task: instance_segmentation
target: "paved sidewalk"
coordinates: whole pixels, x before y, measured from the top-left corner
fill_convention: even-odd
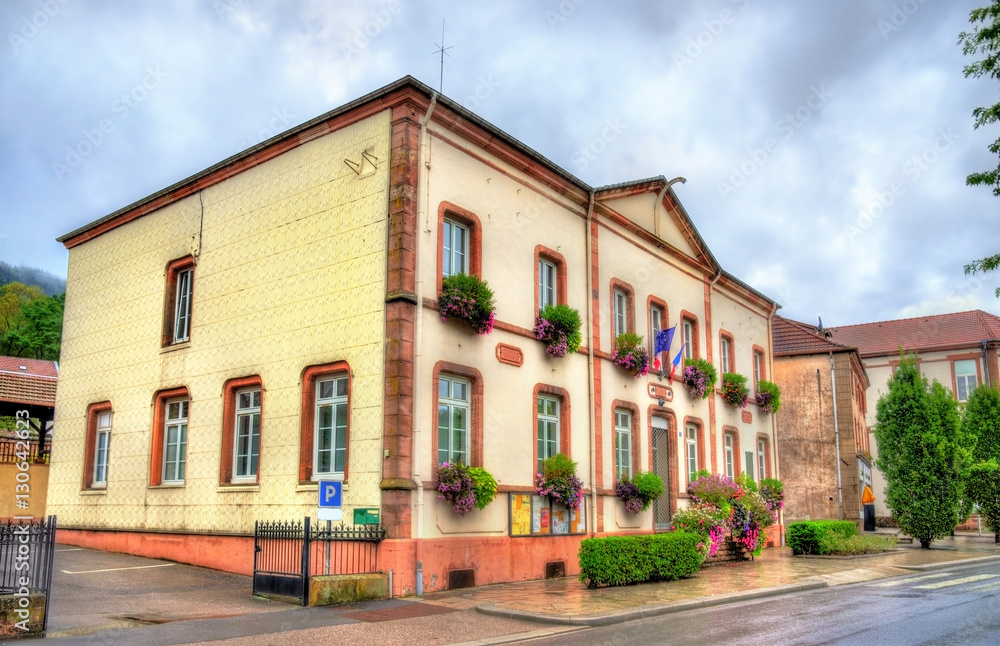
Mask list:
[[[993,534],[968,533],[934,542],[930,551],[902,544],[896,552],[858,557],[794,557],[788,547],[767,549],[762,556],[752,561],[705,568],[688,580],[591,590],[574,578],[567,578],[488,586],[425,595],[424,602],[462,610],[474,608],[487,615],[552,624],[587,626],[607,625],[656,615],[825,587],[904,575],[918,570],[953,567],[985,560],[1000,560],[1000,545],[993,544]]]

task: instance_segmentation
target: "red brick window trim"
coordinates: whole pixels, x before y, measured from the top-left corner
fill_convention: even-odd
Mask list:
[[[178,399],[188,399],[188,420],[191,420],[191,409],[190,396],[187,387],[178,387],[157,392],[154,397],[154,405],[149,482],[150,486],[160,486],[163,482],[164,460],[165,427],[167,420],[167,401]],[[187,442],[185,440],[185,460],[186,458],[186,446]],[[187,428],[190,429],[190,421]]]
[[[261,378],[258,374],[252,376],[230,379],[223,386],[223,416],[220,473],[220,484],[224,485],[235,484],[242,485],[260,483],[260,460],[263,454],[260,449],[262,445],[264,410],[264,391]],[[237,395],[248,390],[254,390],[259,391],[258,434],[256,439],[257,455],[257,463],[254,478],[241,477],[234,480],[236,436],[238,431],[236,427],[238,406]]]
[[[694,314],[682,309],[680,313],[680,343],[682,346],[687,343],[683,353],[684,358],[700,358],[699,329],[698,319]]]
[[[309,366],[303,372],[301,380],[300,450],[299,481],[303,484],[313,482],[321,477],[330,479],[347,481],[349,475],[352,404],[351,390],[353,380],[349,364],[345,361],[338,361],[327,364]],[[346,428],[343,446],[344,455],[342,472],[335,471],[335,456],[337,449],[335,445],[336,428],[331,430],[334,456],[331,460],[331,472],[320,474],[314,473],[316,448],[315,439],[318,433],[317,422],[317,390],[319,382],[338,378],[346,378]],[[342,402],[335,402],[331,406],[339,406]]]
[[[541,429],[539,425],[539,417],[544,422],[548,416],[548,411],[540,413],[539,399],[556,400],[558,407],[557,415],[558,425],[558,444],[555,448],[555,452],[562,453],[568,457],[572,457],[571,447],[570,410],[569,392],[565,389],[545,384],[537,384],[533,391],[532,405],[533,409],[533,427],[535,431],[533,446],[533,460],[532,464],[535,472],[539,472],[540,453],[539,449]]]
[[[614,342],[617,335],[621,333],[619,328],[624,322],[624,332],[635,333],[635,315],[634,290],[631,285],[616,278],[612,278],[610,282],[610,315],[611,347],[614,348]],[[624,306],[624,312],[619,311]]]
[[[105,471],[107,471],[110,461],[110,427],[113,422],[113,416],[112,405],[110,401],[99,402],[88,406],[86,418],[86,435],[84,451],[83,478],[83,489],[102,489],[106,488],[107,478],[106,473],[104,482],[95,484],[95,466],[97,459],[98,448],[97,444],[99,424],[103,414],[108,413],[111,417],[108,421],[108,435],[105,446],[102,448],[106,451],[105,466]]]
[[[639,409],[637,405],[631,402],[616,399],[612,403],[612,427],[614,431],[612,446],[613,451],[612,464],[615,465],[614,482],[618,481],[620,475],[618,455],[619,447],[619,436],[617,419],[619,411],[629,413],[631,425],[629,431],[628,464],[631,469],[631,476],[635,475],[641,468],[641,437],[639,413]]]
[[[647,299],[647,303],[646,310],[648,319],[647,323],[649,327],[649,348],[651,369],[655,354],[656,338],[657,332],[662,330],[669,329],[668,318],[669,309],[666,302],[660,298],[650,295]],[[661,357],[661,370],[672,358],[670,355],[675,346],[672,345],[665,357]],[[659,326],[658,330],[655,327],[655,316],[654,312],[657,312],[659,317]]]
[[[728,425],[723,427],[723,473],[732,478],[737,477],[741,472],[741,461],[740,438],[738,429]]]
[[[445,243],[444,236],[446,220],[456,223],[466,228],[468,232],[466,264],[467,274],[481,277],[482,269],[482,227],[480,219],[474,213],[448,202],[441,202],[438,215],[437,252],[437,289],[440,294],[444,272],[444,251]]]
[[[754,365],[752,366],[753,372],[754,388],[756,392],[758,382],[767,379],[766,351],[761,346],[754,344],[752,347]]]
[[[720,373],[736,373],[735,350],[735,341],[733,335],[725,330],[721,330],[719,334],[719,342],[720,346],[719,361]]]
[[[707,457],[704,430],[704,425],[700,419],[685,416],[684,421],[683,449],[685,481],[690,483],[691,466],[694,466],[696,471],[706,469]],[[696,450],[696,458],[693,465],[690,462],[691,455],[690,453],[689,444],[692,440],[693,434],[693,444]]]
[[[543,289],[543,277],[540,264],[544,261],[554,268],[554,276],[550,277],[555,281],[551,286],[554,290],[553,304],[560,305],[567,305],[567,275],[566,262],[564,256],[556,251],[537,244],[534,251],[534,278],[535,291],[534,301],[535,307],[533,311],[537,314],[542,308],[541,293]],[[544,277],[547,288],[550,281],[548,277]]]
[[[434,431],[431,449],[432,471],[432,479],[437,477],[439,441],[439,396],[442,377],[456,377],[469,383],[470,391],[468,400],[469,414],[468,444],[466,448],[469,466],[483,467],[483,431],[484,381],[480,371],[471,367],[440,360],[435,365],[433,371],[432,404],[432,426]]]
[[[169,262],[166,268],[165,304],[164,308],[162,342],[163,347],[190,341],[191,325],[193,320],[194,272],[195,263],[192,255]]]
[[[763,479],[772,477],[771,461],[770,440],[768,436],[763,434],[757,434],[754,448],[755,456],[755,465],[758,472],[758,482]],[[763,470],[760,468],[763,461]]]

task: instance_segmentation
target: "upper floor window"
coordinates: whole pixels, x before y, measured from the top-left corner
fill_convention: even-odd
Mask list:
[[[314,457],[314,474],[319,475],[343,475],[345,471],[347,450],[348,412],[348,377],[344,375],[319,378],[316,381],[316,399]]]
[[[194,285],[194,263],[193,258],[188,257],[171,262],[167,268],[166,303],[164,321],[163,346],[186,342],[190,340],[192,317],[192,304]]]
[[[682,319],[682,333],[684,358],[689,359],[694,358],[695,323],[689,319]]]
[[[757,444],[758,472],[759,480],[762,480],[767,477],[767,465],[768,459],[767,442],[764,438],[759,438]]]
[[[726,336],[722,336],[720,344],[721,352],[721,367],[723,373],[729,373],[733,372],[732,351],[732,342],[730,338]]]
[[[557,269],[555,264],[545,259],[540,259],[538,265],[538,306],[540,311],[548,306],[553,306],[557,304]]]
[[[236,397],[233,480],[255,481],[257,477],[260,453],[261,401],[261,390],[255,388],[236,392]]]
[[[625,292],[616,288],[613,292],[613,317],[614,335],[617,336],[628,331],[627,324],[627,296]]]
[[[537,417],[538,473],[542,473],[542,462],[560,452],[560,403],[558,398],[547,396],[538,396],[537,401]]]
[[[467,380],[442,374],[438,380],[438,463],[460,463],[469,465],[470,403],[470,384]]]
[[[655,352],[657,337],[663,329],[664,320],[665,316],[662,307],[653,304],[650,308],[650,358],[655,357]]]
[[[756,350],[753,353],[753,374],[755,387],[763,378],[763,353]]]
[[[172,484],[183,483],[185,476],[186,452],[186,440],[188,420],[189,401],[185,398],[165,401],[166,411],[164,433],[164,456],[162,482],[166,484]]]
[[[956,394],[958,401],[963,402],[967,401],[972,391],[977,385],[977,361],[973,359],[959,360],[954,362],[954,368],[956,387]]]
[[[469,274],[469,228],[465,225],[446,217],[443,224],[442,253],[442,276],[446,277],[456,274]]]
[[[616,480],[623,476],[632,478],[632,454],[631,450],[632,416],[630,411],[618,409],[615,412],[615,456]]]

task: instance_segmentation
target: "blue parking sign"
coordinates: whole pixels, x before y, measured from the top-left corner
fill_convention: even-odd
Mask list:
[[[338,481],[319,481],[319,508],[341,508],[342,482]]]

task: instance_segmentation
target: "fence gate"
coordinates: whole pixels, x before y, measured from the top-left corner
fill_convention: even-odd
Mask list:
[[[30,607],[31,603],[30,595],[44,594],[44,609],[41,626],[31,625],[32,633],[46,630],[49,611],[57,516],[49,516],[47,520],[9,520],[5,523],[0,523],[0,597],[13,596],[18,609]],[[15,626],[6,627],[9,634],[16,634],[19,629]],[[21,579],[27,577],[27,586],[21,585]],[[22,603],[21,598],[29,599]],[[20,615],[14,622],[20,621]]]
[[[280,596],[299,599],[301,604],[305,605],[308,595],[308,580],[310,551],[307,538],[310,532],[310,518],[306,517],[304,522],[255,522],[255,544],[253,586],[253,595]]]

